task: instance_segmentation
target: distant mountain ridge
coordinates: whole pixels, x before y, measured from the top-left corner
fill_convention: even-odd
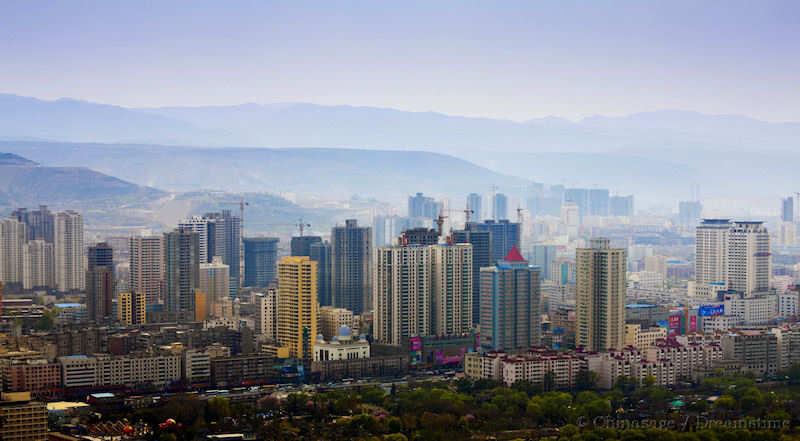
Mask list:
[[[622,152],[640,154],[667,149],[700,148],[719,150],[762,148],[773,150],[794,150],[800,137],[800,122],[772,123],[735,115],[708,115],[695,112],[669,110],[638,113],[619,117],[594,116],[575,122],[555,117],[538,118],[523,122],[498,119],[455,116],[432,112],[412,112],[383,108],[341,105],[331,106],[305,103],[247,104],[224,106],[130,108],[70,99],[49,101],[0,93],[0,139],[39,139],[74,142],[131,143],[206,146],[245,146],[279,148],[349,148],[405,150],[426,150],[458,155],[466,151],[499,151],[532,153],[555,152]]]

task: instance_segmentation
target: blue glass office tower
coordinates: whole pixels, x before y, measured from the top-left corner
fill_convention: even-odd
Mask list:
[[[478,324],[480,320],[480,268],[492,266],[492,255],[491,236],[490,232],[486,230],[482,231],[477,228],[478,223],[468,223],[463,230],[458,230],[452,231],[451,235],[454,243],[470,243],[473,247],[472,259],[473,277],[473,285],[472,316],[473,324]]]
[[[260,237],[258,238],[244,238],[244,259],[245,263],[244,272],[244,285],[248,287],[268,287],[277,277],[277,258],[279,238]]]
[[[489,231],[491,238],[491,262],[492,264],[500,260],[515,246],[519,249],[521,240],[521,231],[520,224],[512,222],[506,219],[501,220],[487,220],[482,223],[470,223],[468,229],[476,229],[479,231]]]

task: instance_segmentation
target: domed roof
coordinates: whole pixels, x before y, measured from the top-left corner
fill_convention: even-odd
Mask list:
[[[341,336],[347,337],[351,336],[352,332],[349,326],[341,326],[339,329],[338,335]]]

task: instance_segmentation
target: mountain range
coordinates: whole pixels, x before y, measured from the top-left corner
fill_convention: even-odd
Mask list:
[[[0,137],[78,142],[98,142],[217,146],[250,146],[280,148],[300,147],[423,150],[454,154],[477,150],[536,153],[547,152],[611,152],[640,153],[663,149],[703,148],[744,150],[756,147],[778,150],[793,150],[800,133],[800,122],[772,123],[735,115],[708,115],[695,112],[669,110],[639,113],[620,117],[594,116],[576,122],[554,117],[539,118],[521,122],[497,119],[454,116],[431,112],[411,112],[385,108],[349,106],[326,106],[306,103],[256,104],[252,103],[229,106],[131,108],[71,99],[49,101],[9,94],[0,94]]]
[[[201,187],[232,191],[307,192],[333,198],[358,194],[389,201],[414,190],[446,194],[480,191],[495,185],[505,192],[521,186],[527,180],[587,187],[600,186],[621,194],[635,193],[639,201],[673,205],[677,199],[686,199],[698,185],[704,198],[731,199],[733,185],[738,204],[773,198],[796,191],[794,166],[800,159],[800,124],[767,122],[737,115],[707,115],[694,112],[665,110],[613,117],[596,116],[574,121],[551,117],[520,122],[358,106],[324,106],[306,103],[248,104],[230,106],[130,108],[69,99],[50,101],[13,95],[0,95],[0,140],[8,140],[0,150],[14,152],[52,166],[86,166],[142,185],[183,192]]]

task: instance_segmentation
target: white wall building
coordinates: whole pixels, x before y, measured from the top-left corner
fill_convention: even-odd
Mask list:
[[[73,211],[55,213],[54,247],[55,277],[58,291],[63,292],[85,289],[85,268],[84,233],[82,216],[78,213]]]
[[[349,327],[343,326],[339,331],[337,336],[328,341],[319,335],[313,349],[314,353],[314,361],[325,361],[346,360],[370,358],[370,346],[364,337],[354,338]]]

